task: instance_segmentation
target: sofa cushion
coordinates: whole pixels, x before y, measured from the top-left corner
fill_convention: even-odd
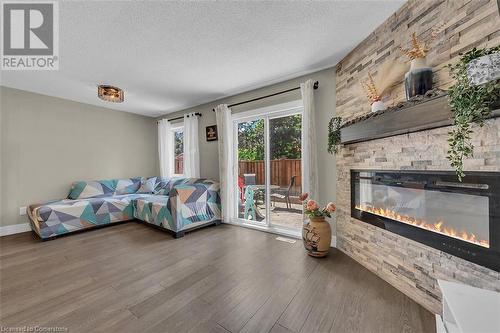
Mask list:
[[[141,184],[139,188],[136,193],[147,194],[153,193],[153,192],[155,188],[157,177],[151,177],[147,178],[143,177],[141,179]]]
[[[179,179],[186,179],[184,178],[161,178],[159,177],[156,182],[155,189],[154,188],[153,194],[162,195],[167,195],[169,192],[171,188],[169,184],[170,184],[172,180]]]
[[[132,194],[137,192],[141,185],[141,181],[142,177],[133,177],[135,178],[124,179],[120,179],[117,181],[115,195],[117,195]]]
[[[202,178],[193,178],[176,177],[172,178],[159,178],[155,187],[154,194],[163,195],[169,195],[172,190],[175,186],[202,183],[212,184],[215,183],[214,181]]]
[[[98,181],[78,181],[73,183],[69,194],[67,198],[75,200],[78,199],[95,198],[113,195],[116,189],[117,180],[100,180]]]

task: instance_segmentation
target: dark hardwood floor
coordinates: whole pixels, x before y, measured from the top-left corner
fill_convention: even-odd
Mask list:
[[[71,332],[346,332],[434,332],[434,318],[432,314],[339,251],[334,251],[325,259],[315,259],[306,255],[299,240],[294,244],[277,241],[275,235],[227,225],[206,228],[189,233],[183,238],[175,239],[163,232],[135,223],[128,223],[40,243],[30,232],[0,238],[0,314],[1,326],[8,327],[28,326],[65,327]]]

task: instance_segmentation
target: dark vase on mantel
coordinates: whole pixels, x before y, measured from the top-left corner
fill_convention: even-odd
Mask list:
[[[413,97],[417,95],[424,95],[427,91],[432,89],[432,79],[433,75],[431,67],[427,66],[425,58],[416,58],[411,61],[411,66],[409,71],[405,75],[405,85],[406,99],[409,100]]]

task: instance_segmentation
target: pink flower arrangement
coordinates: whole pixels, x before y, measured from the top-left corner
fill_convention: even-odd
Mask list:
[[[329,202],[326,207],[326,210],[331,213],[335,212],[336,208],[335,204],[334,204],[331,202]]]
[[[319,204],[314,200],[310,199],[308,201],[308,193],[304,193],[299,196],[299,198],[303,203],[304,208],[304,212],[309,218],[318,217],[331,217],[331,215],[336,209],[335,203],[329,202],[324,208],[320,208]]]
[[[319,207],[318,203],[314,200],[308,200],[306,204],[307,208],[307,209],[312,211],[314,210],[318,210],[319,208]]]

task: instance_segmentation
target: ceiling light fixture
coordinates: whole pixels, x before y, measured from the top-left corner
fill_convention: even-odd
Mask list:
[[[106,85],[99,85],[98,88],[98,97],[103,100],[106,101],[111,102],[120,103],[124,101],[124,94],[123,90],[117,87]]]

